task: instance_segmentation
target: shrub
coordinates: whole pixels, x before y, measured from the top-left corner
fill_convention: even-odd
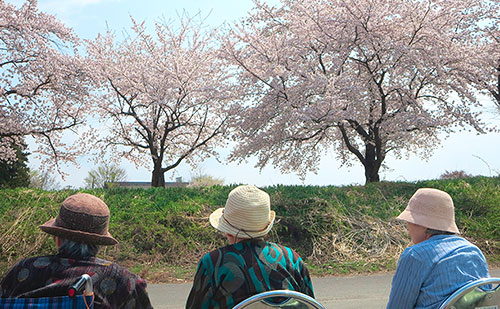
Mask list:
[[[224,180],[219,178],[216,178],[212,176],[203,174],[205,175],[198,175],[192,178],[189,186],[192,187],[197,188],[202,187],[219,186],[224,184]]]
[[[469,178],[473,176],[469,174],[462,170],[458,171],[449,171],[445,170],[445,172],[438,178],[443,179],[458,179]]]
[[[422,181],[415,183],[391,182],[371,183],[365,186],[328,187],[310,186],[271,186],[263,189],[270,194],[272,209],[276,211],[276,223],[268,236],[269,240],[294,248],[308,263],[317,275],[394,269],[400,253],[410,242],[407,236],[405,225],[393,218],[405,208],[409,199],[418,188],[431,187],[446,191],[451,195],[455,203],[457,224],[463,235],[481,248],[490,262],[499,262],[500,250],[500,178],[474,177],[472,178]],[[118,246],[102,248],[100,256],[137,269],[147,279],[163,281],[170,279],[170,270],[181,268],[190,270],[182,272],[183,279],[192,278],[197,263],[203,254],[227,243],[222,235],[209,225],[208,216],[216,209],[224,206],[228,194],[235,185],[194,188],[104,189],[82,190],[100,197],[108,204],[111,214],[110,233],[121,242]],[[36,189],[1,189],[0,197],[0,275],[22,257],[54,253],[55,248],[52,239],[38,229],[38,225],[57,215],[60,203],[68,196],[76,192],[71,190],[47,191]]]

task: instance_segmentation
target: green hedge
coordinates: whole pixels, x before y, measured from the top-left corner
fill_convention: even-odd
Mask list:
[[[272,207],[277,213],[277,221],[268,238],[295,248],[308,263],[314,275],[374,271],[394,268],[400,253],[409,243],[404,224],[393,219],[405,206],[412,194],[420,187],[433,187],[449,192],[455,202],[457,224],[465,237],[477,244],[484,252],[491,263],[498,263],[500,254],[500,233],[498,226],[500,219],[500,178],[477,177],[457,180],[433,180],[414,183],[396,182],[383,182],[362,186],[328,187],[312,186],[276,186],[264,188],[271,196]],[[168,281],[175,277],[191,278],[199,258],[208,251],[225,244],[223,237],[208,225],[208,215],[218,207],[223,207],[228,194],[235,186],[215,186],[206,188],[197,188],[80,190],[101,197],[109,206],[111,213],[110,231],[120,242],[118,246],[102,248],[100,255],[126,265],[143,276],[158,281]],[[0,190],[0,275],[22,257],[34,255],[50,254],[55,251],[53,240],[36,227],[57,215],[60,203],[68,196],[77,192],[72,190],[50,191],[21,188]]]

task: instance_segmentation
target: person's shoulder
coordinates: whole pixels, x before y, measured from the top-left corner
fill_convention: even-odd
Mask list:
[[[470,242],[466,239],[456,234],[450,235],[437,235],[432,237],[428,240],[422,243],[428,243],[428,246],[431,247],[442,250],[452,250],[468,248],[475,249],[479,250],[477,246]]]
[[[279,250],[283,255],[287,255],[290,259],[295,261],[298,260],[302,261],[302,259],[298,253],[297,252],[297,251],[290,247],[276,243],[272,242],[268,242],[268,245],[272,248],[276,250]]]
[[[55,255],[48,255],[44,256],[37,256],[25,258],[16,263],[13,268],[22,267],[38,266],[44,266],[48,265],[53,262],[58,257]]]
[[[143,298],[143,296],[139,296],[144,294],[147,288],[147,281],[125,267],[113,262],[96,257],[92,257],[91,262],[94,266],[99,268],[95,270],[96,274],[92,276],[93,280],[95,277],[94,285],[97,286],[101,293],[108,295],[115,293],[113,297],[113,302],[118,298],[125,297],[130,297],[130,295],[136,295],[134,297],[136,301]],[[110,303],[113,308],[117,307],[116,303]]]
[[[53,263],[53,260],[57,257],[50,255],[48,256],[38,256],[25,258],[19,261],[13,266],[12,266],[4,276],[1,282],[3,285],[7,281],[13,281],[15,277],[21,276],[22,277],[28,276],[31,271],[39,269],[44,269],[48,266]]]
[[[234,245],[228,245],[220,247],[219,247],[215,249],[204,254],[203,258],[214,257],[224,253],[227,252],[235,251]]]
[[[470,252],[475,252],[475,254],[477,254],[481,256],[483,256],[483,254],[480,248],[466,239],[460,236],[456,235],[452,235],[451,237],[450,235],[449,241],[453,243],[453,247],[455,247],[457,251]]]
[[[273,242],[267,242],[268,245],[275,248],[279,248],[281,250],[285,252],[291,252],[296,253],[295,250],[287,246]]]
[[[104,267],[111,268],[119,270],[126,272],[130,272],[127,268],[115,262],[110,261],[100,258],[95,257],[94,261],[95,263]]]
[[[462,244],[466,246],[477,247],[476,245],[472,243],[468,240],[462,236],[456,235],[448,235],[448,238],[446,238],[447,240],[456,242]]]
[[[430,240],[437,242],[451,242],[455,241],[462,242],[469,242],[464,238],[456,234],[443,234],[441,235],[436,235],[431,237]]]
[[[281,248],[285,251],[294,253],[294,255],[298,255],[298,254],[295,249],[291,248],[291,247],[280,244],[274,243],[270,243]]]
[[[245,251],[250,247],[251,247],[255,245],[255,243],[251,241],[244,241],[238,243],[225,245],[217,248],[205,254],[202,259],[210,257],[211,258],[217,258],[218,256],[233,252],[236,253],[242,253],[240,252]]]
[[[208,264],[211,262],[209,261],[214,261],[218,260],[218,258],[226,252],[227,252],[231,251],[229,247],[231,246],[223,246],[225,247],[220,247],[206,253],[201,257],[199,263],[205,265],[203,264]]]
[[[410,246],[403,251],[401,258],[412,258],[420,260],[432,260],[436,261],[445,256],[447,256],[450,252],[458,250],[479,250],[476,246],[465,239],[457,235],[436,235],[420,243]]]
[[[414,269],[416,268],[421,269],[422,272],[426,271],[432,267],[432,261],[428,258],[432,255],[427,248],[419,243],[406,248],[402,253],[399,258],[398,264],[398,268],[405,269]]]
[[[118,263],[113,262],[99,258],[95,257],[93,262],[98,265],[102,267],[107,275],[117,277],[123,277],[136,280],[142,280],[138,275],[132,272],[127,268],[118,264]]]
[[[425,258],[429,253],[429,251],[432,251],[432,246],[428,240],[410,246],[406,248],[405,248],[400,257],[400,260],[404,259],[407,260],[416,260],[418,261],[427,259]]]

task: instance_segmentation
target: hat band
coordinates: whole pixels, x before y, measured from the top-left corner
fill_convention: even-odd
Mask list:
[[[55,225],[60,227],[72,230],[98,234],[105,235],[107,231],[109,216],[96,216],[83,213],[75,212],[66,208],[63,205],[60,209],[59,215],[57,216],[55,221]]]
[[[270,223],[269,221],[268,223],[263,229],[259,230],[250,230],[239,228],[231,224],[225,217],[223,212],[221,217],[222,217],[223,220],[233,228],[243,232],[246,233],[255,233],[264,232],[268,227]],[[249,236],[251,235],[246,234]]]

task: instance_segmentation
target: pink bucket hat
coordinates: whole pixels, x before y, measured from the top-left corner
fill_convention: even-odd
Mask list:
[[[447,193],[438,189],[428,188],[422,188],[417,190],[410,200],[406,208],[397,218],[404,221],[412,223],[432,229],[456,233],[460,233],[455,223],[454,205],[451,196]]]
[[[268,194],[254,186],[245,185],[243,186],[238,186],[229,193],[225,208],[219,208],[210,215],[210,222],[213,227],[218,230],[241,238],[256,238],[266,235],[272,228],[275,218],[275,212],[270,210],[270,198]]]

